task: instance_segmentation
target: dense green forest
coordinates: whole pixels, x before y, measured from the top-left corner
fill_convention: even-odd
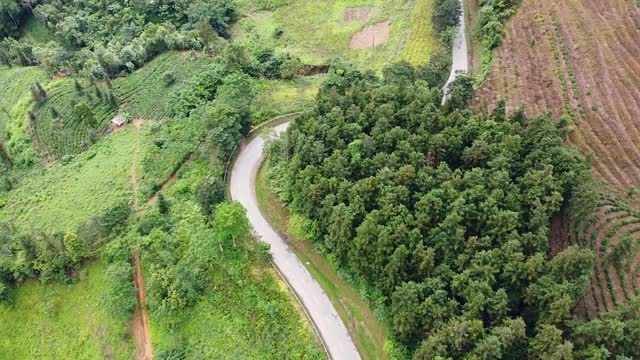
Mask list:
[[[589,167],[576,150],[564,146],[568,131],[566,119],[556,124],[550,117],[527,118],[520,112],[506,118],[504,106],[487,116],[460,109],[468,98],[469,80],[461,77],[454,85],[451,101],[441,107],[442,91],[428,87],[421,73],[404,63],[386,68],[382,78],[345,67],[334,68],[319,95],[313,108],[301,115],[290,128],[285,139],[272,145],[271,152],[275,189],[295,212],[306,217],[306,231],[336,262],[381,292],[390,314],[393,336],[417,359],[452,358],[596,358],[640,356],[637,340],[640,329],[637,304],[622,312],[584,323],[572,316],[572,309],[582,296],[595,260],[591,250],[572,246],[550,257],[550,218],[568,204],[569,199],[580,196],[579,181],[590,176]]]

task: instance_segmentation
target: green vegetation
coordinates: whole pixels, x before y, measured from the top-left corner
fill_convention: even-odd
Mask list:
[[[0,305],[0,352],[2,358],[11,359],[66,359],[71,358],[94,359],[132,359],[133,347],[126,329],[126,324],[111,318],[102,304],[108,281],[103,262],[94,262],[78,271],[76,284],[53,283],[45,284],[35,281],[28,281],[17,288],[11,302]]]
[[[630,321],[638,309],[629,306],[616,322],[626,330],[606,339],[607,329],[589,334],[599,339],[594,347],[580,337],[582,330],[597,323],[572,320],[571,309],[583,295],[595,262],[592,250],[570,245],[551,258],[549,251],[550,218],[583,188],[578,187],[578,179],[590,176],[587,165],[575,150],[564,147],[567,130],[547,117],[528,119],[520,112],[507,119],[503,104],[491,115],[478,115],[448,104],[464,103],[467,91],[453,92],[451,101],[440,108],[442,90],[428,88],[408,71],[395,71],[381,79],[345,68],[331,72],[312,110],[301,115],[288,131],[279,151],[272,152],[274,181],[293,212],[307,219],[306,234],[347,271],[382,293],[379,301],[388,308],[396,357],[413,353],[416,359],[480,357],[557,358],[574,354],[583,359],[596,352],[637,357],[637,345],[627,333],[639,333],[638,321]]]
[[[385,351],[385,331],[374,316],[367,303],[363,300],[360,292],[339,275],[335,267],[329,264],[325,255],[319,252],[307,237],[304,231],[304,220],[300,218],[291,219],[288,211],[276,196],[271,189],[277,186],[269,181],[271,170],[271,163],[268,158],[258,172],[256,183],[256,190],[258,202],[261,210],[267,217],[272,225],[289,240],[289,245],[313,276],[319,283],[328,295],[353,338],[357,348],[364,359],[384,359],[389,358],[389,354]]]
[[[325,79],[324,75],[318,75],[310,77],[303,77],[290,80],[259,80],[256,87],[256,98],[251,109],[254,126],[279,115],[300,111],[310,107],[319,89],[320,83]]]
[[[51,164],[42,169],[36,169],[18,181],[14,189],[8,192],[0,192],[0,219],[7,220],[26,230],[30,227],[45,228],[55,231],[66,231],[74,228],[94,215],[102,213],[123,201],[131,199],[130,168],[132,159],[136,154],[135,144],[138,133],[134,131],[122,131],[108,137],[68,164]]]
[[[6,139],[6,127],[15,111],[16,104],[26,96],[30,95],[29,89],[37,80],[44,86],[48,81],[48,77],[46,71],[38,67],[0,67],[0,88],[3,89],[3,96],[0,97],[0,140]]]
[[[477,35],[482,45],[482,59],[480,67],[480,71],[477,75],[477,82],[480,83],[486,79],[490,72],[492,60],[492,51],[500,45],[502,41],[502,37],[506,20],[514,14],[521,0],[478,0],[478,4],[480,8],[478,16],[479,19],[478,24]]]
[[[157,357],[214,358],[232,357],[243,358],[280,359],[289,357],[299,359],[320,359],[325,357],[311,331],[281,286],[269,262],[268,247],[253,239],[243,208],[238,204],[210,204],[215,210],[210,218],[206,216],[196,201],[197,184],[202,181],[210,166],[219,170],[224,164],[220,159],[200,157],[190,162],[177,181],[165,193],[165,205],[156,207],[132,220],[129,232],[106,246],[104,255],[110,264],[125,264],[132,251],[140,253],[143,265],[154,353]]]
[[[237,14],[233,3],[217,0],[186,1],[182,0],[157,3],[93,0],[80,3],[57,0],[52,0],[32,7],[31,2],[24,2],[22,10],[15,3],[7,8],[11,1],[3,1],[0,10],[0,16],[7,19],[0,31],[0,38],[4,38],[0,58],[3,64],[32,65],[41,64],[55,71],[72,70],[90,79],[101,80],[126,75],[157,55],[169,50],[201,49],[216,46],[220,41],[219,36],[229,38],[228,23],[235,20]],[[21,23],[28,19],[25,31],[26,41],[18,42],[13,37]],[[34,17],[24,16],[32,13]]]
[[[300,59],[305,64],[324,64],[337,57],[345,61],[378,71],[386,64],[403,59],[417,63],[424,63],[429,59],[429,54],[437,48],[437,38],[433,36],[430,23],[421,21],[428,18],[431,0],[415,0],[396,2],[372,0],[326,1],[303,0],[290,2],[271,2],[267,5],[259,6],[255,10],[243,1],[240,7],[249,14],[240,20],[234,27],[235,40],[248,46],[271,47],[287,52]],[[370,25],[390,20],[390,36],[386,43],[371,49],[361,50],[353,50],[348,47],[352,35]],[[344,18],[345,10],[352,7],[370,7],[369,19],[361,22],[345,23]],[[416,29],[411,26],[421,24]]]

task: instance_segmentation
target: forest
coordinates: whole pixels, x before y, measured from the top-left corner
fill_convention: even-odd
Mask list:
[[[270,152],[274,189],[294,212],[306,218],[305,231],[337,264],[379,291],[389,311],[393,337],[405,346],[402,355],[412,354],[415,359],[453,358],[532,358],[551,359],[634,358],[640,356],[636,341],[640,332],[638,304],[591,321],[579,321],[571,314],[578,300],[582,298],[595,261],[591,249],[569,246],[554,256],[550,255],[550,219],[575,198],[583,196],[579,183],[590,176],[589,165],[575,149],[564,146],[569,131],[567,119],[556,123],[548,116],[527,119],[521,111],[507,118],[503,105],[490,115],[476,114],[459,106],[468,100],[469,81],[462,77],[455,83],[451,100],[441,107],[442,90],[429,87],[421,72],[402,62],[385,69],[382,77],[345,66],[333,68],[314,105],[291,126],[284,140],[272,144]]]

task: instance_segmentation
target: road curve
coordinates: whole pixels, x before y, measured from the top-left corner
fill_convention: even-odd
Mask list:
[[[458,74],[467,73],[468,71],[468,55],[466,33],[466,22],[464,8],[464,0],[459,0],[461,7],[461,11],[459,23],[457,30],[456,36],[453,42],[452,53],[452,66],[449,78],[443,88],[444,94],[443,102],[448,98],[449,92],[448,86],[449,88],[450,83],[454,81]]]
[[[345,326],[327,295],[294,253],[289,249],[285,241],[280,237],[260,211],[256,195],[256,175],[264,157],[263,151],[266,141],[262,136],[257,136],[240,150],[231,174],[230,185],[231,198],[243,205],[247,212],[247,216],[253,227],[256,234],[265,242],[270,243],[273,261],[297,295],[314,323],[332,359],[337,360],[356,360],[361,358]],[[278,135],[288,127],[289,123],[285,123],[274,128]]]

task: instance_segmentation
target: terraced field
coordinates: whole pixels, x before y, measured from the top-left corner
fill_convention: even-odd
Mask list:
[[[166,102],[169,95],[183,86],[203,67],[207,65],[211,59],[204,56],[196,56],[192,53],[171,52],[159,56],[141,69],[127,77],[114,80],[110,90],[105,83],[92,85],[85,81],[80,81],[82,90],[78,91],[72,79],[66,78],[53,83],[47,88],[48,98],[34,108],[35,120],[31,125],[35,140],[42,152],[55,158],[60,159],[66,155],[76,154],[86,149],[102,134],[110,127],[110,120],[120,111],[124,112],[130,120],[138,118],[151,119],[162,119],[167,113]],[[74,105],[85,100],[94,113],[95,122],[80,121],[74,113]],[[163,75],[168,72],[174,76],[175,82],[168,86],[165,82]],[[108,93],[115,98],[113,103],[109,100]]]
[[[594,170],[597,176],[624,192],[631,186],[640,187],[640,127],[637,116],[640,112],[640,13],[640,5],[637,1],[617,0],[570,0],[557,2],[549,0],[531,0],[523,3],[515,16],[505,27],[506,35],[502,46],[494,57],[494,67],[486,82],[479,89],[476,103],[478,107],[493,108],[499,99],[506,99],[510,110],[526,103],[528,114],[535,114],[550,111],[556,116],[568,115],[576,128],[569,140],[583,149],[583,153],[592,153]]]
[[[628,303],[640,295],[640,212],[636,209],[626,205],[624,200],[612,193],[601,196],[601,200],[598,204],[599,211],[583,216],[576,221],[570,236],[571,241],[592,250],[596,255],[597,260],[592,275],[592,280],[586,291],[584,300],[578,307],[577,311],[579,315],[589,319]]]

